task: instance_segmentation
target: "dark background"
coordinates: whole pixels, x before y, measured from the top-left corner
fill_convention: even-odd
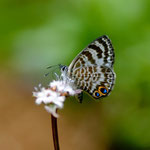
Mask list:
[[[44,109],[43,106],[36,106],[32,94],[34,87],[41,83],[44,85],[51,81],[51,75],[44,79],[43,75],[47,72],[46,67],[50,65],[61,64],[59,63],[68,65],[79,52],[92,41],[98,37],[104,34],[108,35],[111,39],[115,49],[116,58],[114,68],[117,75],[116,85],[110,96],[97,103],[85,94],[83,104],[79,104],[74,97],[66,100],[64,109],[59,112],[60,116],[58,120],[60,142],[61,150],[145,150],[150,150],[150,55],[150,0],[77,0],[73,1],[69,0],[8,0],[0,0],[0,149],[7,150],[53,150],[50,116]]]

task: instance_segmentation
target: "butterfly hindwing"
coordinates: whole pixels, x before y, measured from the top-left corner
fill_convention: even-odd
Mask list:
[[[92,97],[94,92],[98,87],[99,86],[103,86],[107,87],[107,88],[109,92],[106,94],[109,94],[113,87],[115,80],[115,74],[113,70],[107,67],[103,66],[92,66],[88,67],[84,67],[76,69],[74,73],[73,71],[74,76],[72,76],[72,78],[77,86],[78,87],[89,93]]]

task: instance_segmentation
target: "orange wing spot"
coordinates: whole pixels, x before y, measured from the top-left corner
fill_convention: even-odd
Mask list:
[[[106,95],[108,93],[108,89],[104,86],[99,86],[98,88],[98,92],[102,95]]]
[[[101,97],[102,96],[100,92],[99,94],[99,90],[98,92],[97,90],[93,92],[93,97],[97,99]]]

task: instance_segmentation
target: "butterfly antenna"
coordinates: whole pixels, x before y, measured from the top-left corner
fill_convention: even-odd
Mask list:
[[[60,70],[63,66],[64,68],[64,65],[60,64],[59,63]]]
[[[46,77],[51,73],[49,72],[45,74],[44,73],[44,77]]]
[[[50,69],[54,67],[58,67],[59,65],[59,67],[63,65],[60,64],[55,65],[49,66],[45,69]],[[50,71],[43,76],[46,77],[50,74],[50,73]]]
[[[58,80],[60,79],[57,73],[54,73],[56,77],[57,81]]]
[[[60,66],[60,64],[56,65],[53,65],[46,68],[47,69],[54,68],[52,67]]]

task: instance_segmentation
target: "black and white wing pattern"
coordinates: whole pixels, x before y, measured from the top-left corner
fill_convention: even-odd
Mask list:
[[[98,38],[91,43],[83,50],[79,53],[71,63],[68,68],[68,72],[67,73],[68,77],[74,80],[75,84],[78,88],[82,89],[91,95],[93,98],[98,99],[102,97],[104,97],[108,95],[112,89],[115,81],[115,74],[113,70],[114,58],[114,50],[111,42],[107,35],[105,35]],[[80,101],[82,100],[81,98]]]

